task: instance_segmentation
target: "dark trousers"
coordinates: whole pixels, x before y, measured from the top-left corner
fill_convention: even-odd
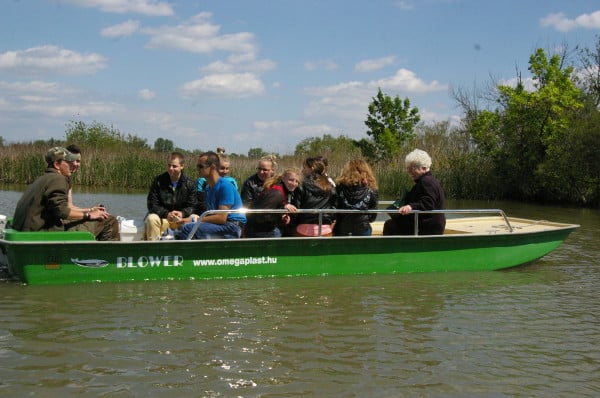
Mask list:
[[[65,230],[72,231],[87,231],[93,234],[98,241],[116,241],[120,240],[119,223],[115,216],[110,215],[107,219],[87,221],[77,221],[65,224]]]

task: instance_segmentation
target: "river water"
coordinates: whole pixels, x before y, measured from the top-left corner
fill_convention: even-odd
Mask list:
[[[531,265],[498,272],[444,273],[376,276],[323,277],[102,284],[98,285],[28,286],[6,281],[0,284],[0,395],[7,397],[329,397],[600,397],[600,281],[599,262],[600,210],[525,205],[512,202],[449,202],[451,208],[503,208],[508,215],[582,224],[559,249]],[[89,206],[102,202],[114,213],[136,219],[144,215],[145,195],[75,194],[76,205]],[[0,213],[11,215],[19,192],[0,191]]]

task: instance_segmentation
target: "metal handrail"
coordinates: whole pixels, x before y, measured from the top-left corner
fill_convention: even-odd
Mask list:
[[[503,210],[499,209],[445,209],[443,210],[411,210],[408,214],[414,214],[415,221],[414,235],[418,235],[418,216],[421,214],[499,214],[503,219],[507,226],[509,232],[513,232],[513,228]],[[371,209],[367,210],[345,209],[298,209],[293,214],[318,214],[318,236],[321,236],[322,228],[322,220],[323,214],[386,214],[397,213],[397,209]],[[208,210],[200,215],[194,226],[186,238],[187,240],[191,240],[205,216],[218,214],[287,214],[292,213],[285,209],[255,209],[241,208],[233,210],[232,209],[224,210]],[[378,205],[390,205],[393,201],[379,201]]]

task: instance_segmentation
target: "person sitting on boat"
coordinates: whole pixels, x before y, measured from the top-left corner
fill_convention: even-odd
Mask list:
[[[292,203],[296,191],[301,181],[301,172],[297,167],[292,167],[284,170],[282,174],[269,178],[264,184],[264,189],[255,200],[251,208],[256,209],[285,209],[290,212],[296,212],[296,208]],[[290,222],[290,215],[278,213],[271,214],[248,213],[247,220],[246,236],[250,238],[255,237],[281,237],[283,233],[282,231]]]
[[[269,178],[273,177],[276,170],[277,164],[273,155],[269,155],[261,158],[258,163],[257,172],[251,176],[242,184],[241,195],[242,200],[245,207],[250,207],[258,195],[263,190],[264,182]]]
[[[297,209],[331,209],[335,208],[336,198],[336,190],[325,174],[326,166],[320,157],[308,157],[303,164],[303,180],[298,194],[294,202]],[[335,218],[332,214],[322,213],[321,224],[319,227],[319,214],[315,213],[298,213],[294,220],[296,224],[295,233],[298,236],[332,236],[332,223]]]
[[[187,217],[182,220],[186,223],[194,221],[192,218],[205,212],[206,211],[205,194],[207,183],[206,178],[200,177],[197,181],[197,187],[196,191],[197,201],[195,210],[193,216]],[[219,174],[220,176],[233,184],[236,190],[238,189],[238,185],[236,179],[230,176],[230,161],[228,155],[225,154],[225,148],[217,148],[217,155],[219,156],[220,162]]]
[[[148,213],[145,218],[144,223],[144,240],[159,240],[163,234],[168,228],[175,229],[179,228],[184,218],[190,217],[196,209],[196,181],[190,178],[184,173],[185,161],[183,154],[176,152],[172,152],[167,159],[167,171],[155,177],[151,183],[147,199],[147,205]]]
[[[349,161],[345,164],[341,175],[337,180],[336,193],[337,191],[337,209],[360,210],[364,210],[377,209],[378,192],[376,179],[368,163],[362,159],[357,159]],[[336,222],[332,233],[336,236],[370,236],[372,233],[372,228],[370,223],[376,219],[377,213],[368,214],[364,213],[355,214],[339,213],[336,217]]]
[[[69,163],[71,171],[70,184],[70,188],[68,194],[69,207],[76,210],[85,212],[89,212],[93,211],[97,207],[105,207],[102,205],[98,205],[93,207],[85,208],[77,206],[73,203],[72,194],[72,190],[74,174],[78,171],[81,166],[82,160],[82,156],[80,147],[74,144],[71,144],[66,147],[68,151],[77,156],[77,159]],[[66,226],[68,230],[70,226],[68,224]],[[74,224],[78,223],[78,221],[73,221]]]
[[[17,204],[11,226],[17,231],[61,231],[70,230],[89,231],[95,236],[96,240],[120,240],[118,221],[115,217],[107,213],[103,207],[97,207],[87,211],[81,209],[69,207],[69,191],[71,187],[70,179],[72,167],[69,163],[77,160],[78,156],[69,152],[65,147],[52,147],[45,155],[47,166],[44,174],[36,179],[25,191]]]
[[[414,235],[414,214],[409,214],[413,210],[418,210],[422,211],[431,210],[441,210],[445,209],[445,196],[440,183],[432,174],[430,170],[432,161],[428,153],[422,150],[415,149],[406,156],[405,161],[406,170],[415,183],[411,190],[406,194],[404,201],[398,209],[399,215],[394,215],[384,223],[383,235]],[[443,234],[445,228],[446,220],[445,215],[441,213],[435,214],[420,214],[418,217],[418,235],[434,235]]]
[[[205,178],[207,183],[206,190],[206,204],[207,210],[237,210],[243,207],[242,201],[239,193],[231,183],[219,175],[219,156],[213,151],[202,153],[198,159],[197,166],[199,176]],[[195,222],[184,224],[181,233],[177,235],[177,239],[185,239],[193,233],[193,238],[197,239],[232,238],[240,238],[247,219],[243,213],[228,213],[224,212],[222,213],[214,214],[203,217],[202,222]]]

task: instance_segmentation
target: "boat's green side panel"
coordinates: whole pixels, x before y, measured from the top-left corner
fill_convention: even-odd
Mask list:
[[[562,243],[573,229],[561,229],[531,234],[520,234],[477,236],[387,237],[313,238],[301,238],[186,241],[164,241],[151,244],[144,242],[72,242],[63,244],[11,242],[10,250],[2,244],[12,272],[24,282],[31,284],[54,284],[95,282],[260,277],[304,275],[385,274],[396,273],[495,270],[527,263],[546,255]]]
[[[4,232],[4,239],[8,241],[20,241],[24,242],[33,241],[66,241],[95,240],[94,235],[87,231],[41,231],[23,232],[12,229],[6,229]]]

